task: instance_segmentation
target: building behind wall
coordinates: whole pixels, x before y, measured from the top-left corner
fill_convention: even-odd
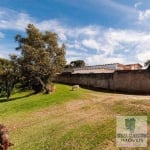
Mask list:
[[[127,64],[129,65],[124,65],[124,69],[122,70],[138,70],[142,69],[143,66],[140,64]]]
[[[64,73],[69,72],[73,74],[81,74],[96,73],[112,73],[117,70],[137,70],[142,69],[142,65],[138,64],[130,64],[126,65],[118,63],[114,63],[112,64],[97,65],[93,66],[87,66],[79,68],[68,68],[64,70]]]

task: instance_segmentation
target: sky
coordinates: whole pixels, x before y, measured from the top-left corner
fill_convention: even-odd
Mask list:
[[[0,57],[9,58],[9,54],[18,53],[15,49],[18,46],[14,39],[15,35],[18,34],[25,35],[25,29],[29,23],[33,24],[43,32],[48,30],[57,33],[59,37],[59,43],[65,43],[66,47],[66,58],[68,63],[71,61],[81,59],[85,61],[87,65],[95,65],[113,63],[122,63],[126,64],[135,63],[139,63],[144,64],[144,62],[150,59],[150,1],[148,0],[79,0],[5,0],[0,2]]]

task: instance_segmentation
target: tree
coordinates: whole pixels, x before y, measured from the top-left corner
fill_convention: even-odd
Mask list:
[[[23,36],[17,34],[15,38],[19,45],[16,49],[21,51],[21,55],[18,59],[18,63],[20,67],[21,72],[23,81],[24,81],[24,84],[32,88],[35,92],[39,92],[43,90],[47,93],[49,93],[50,92],[47,86],[52,80],[55,76],[57,72],[58,73],[62,72],[64,67],[66,63],[65,56],[65,46],[63,43],[60,47],[58,44],[58,34],[47,31],[43,33],[38,30],[33,24],[29,24],[26,29],[26,32],[27,36],[25,37],[21,37]]]
[[[72,61],[70,62],[70,66],[74,67],[72,68],[79,67],[84,67],[85,65],[85,64],[84,60],[75,60],[77,61]]]
[[[4,92],[7,98],[8,100],[10,96],[15,85],[18,81],[18,74],[19,74],[17,69],[16,66],[12,60],[13,59],[13,55],[11,60],[3,59],[5,58],[0,58],[0,82],[1,88],[0,86],[1,93]]]
[[[144,65],[146,68],[147,66],[147,70],[150,70],[150,60],[147,60]]]

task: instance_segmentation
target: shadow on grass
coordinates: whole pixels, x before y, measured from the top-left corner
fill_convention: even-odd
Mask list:
[[[80,87],[86,89],[94,91],[106,93],[117,94],[131,95],[135,95],[136,97],[136,95],[143,96],[150,96],[150,91],[145,92],[135,91],[131,91],[127,90],[129,91],[115,90],[102,88],[98,87],[94,87],[86,85],[83,85],[79,84]],[[71,86],[76,84],[68,84],[70,83],[66,84],[68,83],[54,82],[57,83],[64,85],[70,85]]]
[[[146,92],[142,93],[144,92],[130,91],[128,91],[114,90],[101,88],[97,87],[93,87],[81,85],[81,87],[87,89],[99,92],[107,93],[116,94],[132,95],[133,95],[137,96],[135,95],[144,96],[150,96],[150,92],[148,90],[147,94]]]
[[[4,98],[0,99],[0,103],[3,103],[16,100],[19,99],[28,97],[34,95],[35,93],[34,92],[26,95],[13,98],[8,98],[10,99]]]

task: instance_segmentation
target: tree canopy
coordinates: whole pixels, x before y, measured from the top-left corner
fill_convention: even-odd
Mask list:
[[[84,60],[74,60],[76,61],[71,61],[70,64],[66,65],[65,68],[71,68],[84,67],[85,65],[85,64]]]
[[[7,98],[7,100],[10,96],[15,84],[17,83],[18,79],[18,75],[19,73],[17,67],[16,69],[16,64],[15,64],[13,60],[12,62],[13,57],[12,55],[11,60],[6,59],[2,58],[0,58],[0,93],[5,95]]]
[[[16,35],[15,39],[18,43],[18,47],[15,49],[21,51],[21,55],[18,58],[18,62],[21,72],[23,83],[27,86],[31,87],[35,92],[39,92],[43,90],[48,94],[49,90],[47,86],[52,80],[55,77],[56,73],[60,73],[63,70],[66,63],[65,56],[65,45],[63,44],[59,47],[58,40],[58,35],[49,31],[41,32],[32,24],[29,24],[26,29],[26,37],[20,36],[22,35]]]
[[[84,60],[77,60],[75,61],[71,61],[70,64],[72,67],[84,67],[85,65],[85,64]]]

